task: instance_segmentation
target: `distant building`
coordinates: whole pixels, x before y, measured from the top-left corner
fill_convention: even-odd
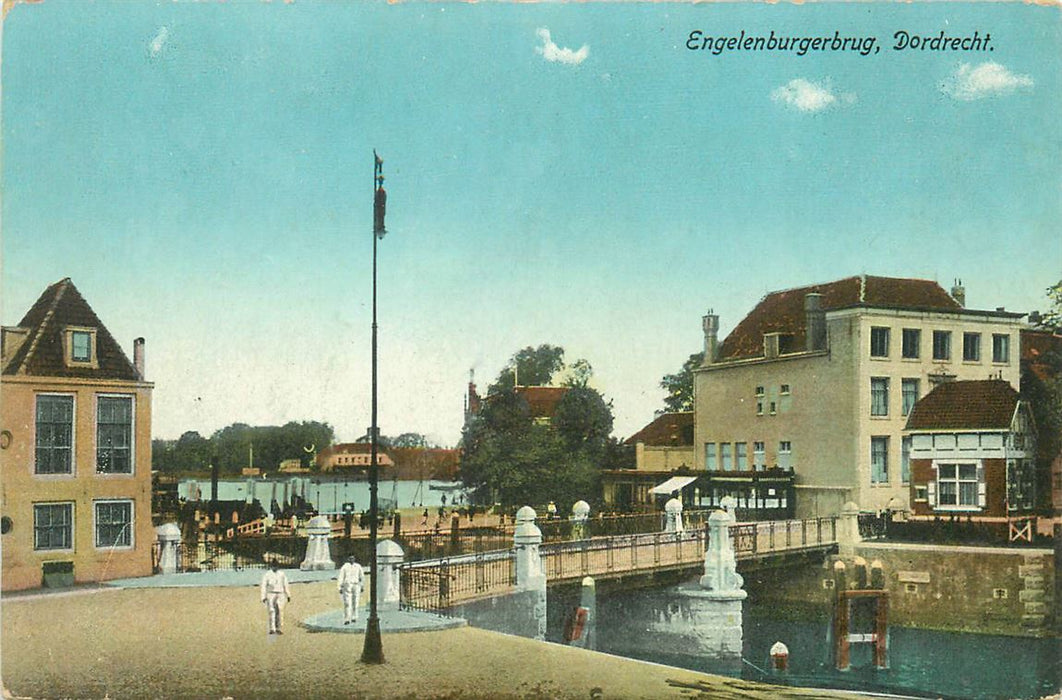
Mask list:
[[[321,472],[346,472],[353,473],[362,472],[367,474],[371,465],[371,443],[340,443],[326,448],[317,453],[316,460]],[[377,464],[382,476],[384,468],[390,470],[394,466],[394,462],[385,450],[378,446],[377,455]],[[386,478],[391,478],[389,470]]]
[[[1028,408],[1011,385],[1003,380],[951,381],[938,386],[916,403],[907,420],[906,433],[910,437],[911,509],[915,515],[971,515],[1002,517],[1031,514],[1036,504],[1035,434]]]
[[[387,450],[394,463],[394,469],[389,473],[388,478],[411,481],[453,481],[457,479],[461,452],[457,449],[431,448],[416,447],[404,448],[391,447]]]
[[[1050,404],[1052,388],[1062,386],[1062,334],[1048,330],[1032,328],[1021,331],[1022,372],[1022,395],[1030,405],[1035,420],[1038,415],[1037,411],[1054,411]],[[1038,504],[1062,516],[1062,435],[1047,433],[1048,426],[1037,425],[1039,437],[1037,442]],[[1030,323],[1035,324],[1039,322],[1039,315],[1034,312],[1030,317]]]
[[[311,471],[309,467],[303,466],[302,460],[298,458],[290,458],[288,459],[281,460],[278,466],[278,471],[282,473],[308,473]]]
[[[537,423],[546,424],[551,422],[556,412],[558,404],[569,389],[568,387],[546,386],[516,386],[513,391],[528,404],[531,418]],[[489,401],[493,396],[482,397],[478,394],[476,384],[471,380],[468,385],[468,391],[465,403],[465,418],[466,422],[481,411],[484,400]]]
[[[662,414],[626,440],[625,444],[635,447],[635,469],[602,470],[603,501],[608,505],[625,510],[645,508],[655,505],[657,498],[652,489],[671,478],[676,471],[689,472],[694,465],[693,433],[693,412],[673,412]],[[684,483],[693,482],[692,477]]]
[[[39,587],[44,581],[87,582],[152,574],[152,555],[151,399],[153,385],[144,380],[144,339],[135,340],[132,363],[68,278],[48,287],[16,327],[2,328],[2,374],[0,378],[0,483],[3,516],[2,589],[7,590]]]
[[[696,468],[727,477],[776,469],[793,472],[798,516],[837,513],[845,501],[854,501],[862,510],[909,509],[911,489],[904,430],[909,412],[934,386],[948,381],[998,378],[1016,388],[1019,383],[1021,313],[965,309],[965,289],[957,282],[950,295],[934,281],[861,276],[766,294],[721,343],[718,337],[719,317],[711,313],[704,317],[705,360],[695,372],[694,448]]]

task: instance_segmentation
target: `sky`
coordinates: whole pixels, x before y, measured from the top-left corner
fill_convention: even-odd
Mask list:
[[[304,420],[327,420],[342,441],[361,436],[370,423],[370,369],[373,149],[385,160],[388,235],[379,244],[379,422],[382,433],[420,432],[441,445],[457,444],[470,369],[483,390],[518,349],[549,342],[592,364],[595,386],[613,403],[616,436],[630,436],[662,408],[661,378],[703,347],[701,316],[717,312],[724,336],[766,292],[865,274],[964,282],[969,308],[1043,309],[1046,288],[1062,278],[1062,28],[1059,7],[1006,3],[649,4],[627,3],[79,2],[51,0],[15,6],[4,18],[0,92],[3,145],[0,316],[14,326],[48,285],[69,276],[130,357],[134,337],[146,338],[147,378],[154,383],[153,435],[172,439],[191,429],[207,435],[235,421],[264,426]],[[834,37],[871,50],[744,50],[740,39]],[[895,49],[898,31],[915,37],[981,38],[967,50]],[[739,47],[713,53],[714,40],[730,36]]]

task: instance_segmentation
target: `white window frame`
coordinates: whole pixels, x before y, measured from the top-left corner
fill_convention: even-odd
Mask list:
[[[964,362],[976,363],[980,363],[981,359],[981,342],[982,334],[978,332],[963,332],[963,345],[962,358]]]
[[[64,361],[67,367],[76,368],[90,368],[95,369],[99,367],[98,360],[98,337],[96,328],[81,326],[64,326],[63,331],[63,347]],[[74,336],[79,333],[89,335],[89,358],[84,360],[74,358],[73,340]]]
[[[748,456],[748,443],[743,441],[734,443],[734,463],[736,471],[745,471],[749,469]]]
[[[766,469],[766,463],[765,442],[761,441],[753,441],[753,469],[756,471],[762,471]]]
[[[995,364],[1009,364],[1010,352],[1010,334],[992,334],[992,362]],[[1000,359],[1000,354],[1003,357]],[[1001,352],[997,352],[1001,349]]]
[[[982,460],[942,459],[933,461],[934,478],[929,485],[929,504],[937,511],[962,512],[975,512],[983,510],[987,503],[983,464]],[[956,504],[941,504],[941,486],[943,482],[954,483]],[[960,504],[962,483],[976,483],[974,504]],[[975,479],[964,479],[960,477],[961,471],[960,466],[973,466],[975,470]],[[945,479],[941,477],[940,472],[943,466],[955,466],[955,477]]]
[[[932,333],[932,360],[937,361],[950,362],[952,353],[952,344],[951,342],[952,332],[945,330],[934,330]],[[938,354],[938,338],[940,338],[943,352]]]
[[[784,469],[788,469],[792,468],[792,445],[791,441],[786,440],[784,441],[779,441],[778,460],[778,466]]]
[[[921,334],[921,329],[917,328],[903,328],[901,332],[901,359],[915,360],[920,358]],[[909,336],[913,340],[913,344],[908,342]]]
[[[920,397],[921,383],[919,378],[901,378],[901,416],[908,416]],[[910,392],[907,390],[913,386],[913,401],[907,402],[910,397]]]
[[[722,442],[718,444],[720,449],[719,462],[719,468],[723,471],[734,471],[733,450],[733,445],[729,442]]]
[[[96,476],[105,477],[128,477],[136,474],[136,433],[137,403],[135,394],[117,393],[102,393],[96,394],[95,409],[95,447],[93,459]],[[99,413],[100,401],[106,399],[127,399],[130,405],[129,440],[129,471],[100,471],[100,463],[99,456],[101,447],[100,443],[100,426]]]
[[[870,415],[873,417],[889,417],[889,404],[890,384],[889,377],[870,377]]]
[[[38,552],[58,552],[69,553],[74,551],[75,544],[76,520],[75,503],[72,501],[45,501],[45,502],[33,502],[33,551]],[[52,507],[55,506],[63,506],[67,507],[69,514],[68,533],[69,547],[39,547],[38,542],[38,525],[37,521],[38,507]]]
[[[135,548],[135,530],[136,516],[135,501],[131,499],[116,499],[102,499],[93,501],[93,540],[96,549],[111,550],[131,550]],[[124,504],[129,506],[128,535],[130,543],[122,545],[113,545],[100,542],[100,532],[99,505]]]
[[[911,481],[911,474],[910,465],[912,441],[911,436],[903,436],[901,439],[901,461],[900,476],[902,485],[910,485]]]
[[[713,442],[705,442],[705,471],[716,471],[718,468],[718,464],[717,443]]]
[[[870,357],[875,358],[888,358],[890,353],[890,327],[871,326],[870,331]],[[879,346],[883,340],[883,348],[875,348],[877,338]]]
[[[886,485],[890,484],[889,463],[890,441],[888,436],[871,436],[870,449],[870,483],[873,485]],[[883,445],[884,449],[881,453],[881,465],[880,476],[884,478],[879,478],[879,474],[876,470],[876,459],[877,453],[875,449],[875,445]]]
[[[77,450],[76,442],[77,438],[77,399],[76,394],[65,392],[39,392],[34,395],[33,466],[33,476],[39,478],[68,478],[76,476],[77,468],[76,460]],[[69,398],[71,405],[69,465],[68,471],[62,472],[41,472],[37,471],[38,435],[38,402],[41,397],[50,397]]]

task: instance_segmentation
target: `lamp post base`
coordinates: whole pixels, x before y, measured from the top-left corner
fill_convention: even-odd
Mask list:
[[[364,645],[361,660],[364,663],[381,664],[385,662],[382,647],[382,642],[380,630],[379,619],[377,615],[370,615],[367,621]]]

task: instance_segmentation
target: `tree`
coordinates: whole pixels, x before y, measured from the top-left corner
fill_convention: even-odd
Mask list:
[[[1043,506],[1049,506],[1051,487],[1051,465],[1062,449],[1062,343],[1058,335],[1062,330],[1062,281],[1046,289],[1049,305],[1048,311],[1042,315],[1039,329],[1051,333],[1052,343],[1048,344],[1048,349],[1037,357],[1022,358],[1022,369],[1020,383],[1020,394],[1031,410],[1037,434],[1037,472],[1039,476],[1037,485],[1038,499]]]
[[[1047,288],[1046,292],[1049,302],[1049,309],[1041,317],[1040,326],[1046,330],[1050,330],[1056,333],[1062,331],[1062,279],[1059,282]]]
[[[665,412],[688,412],[693,410],[694,394],[694,369],[701,367],[705,353],[701,352],[690,355],[678,373],[666,375],[662,378],[660,385],[667,393],[664,402]]]
[[[599,493],[600,469],[607,458],[613,421],[611,407],[597,391],[588,386],[592,373],[586,360],[573,363],[569,389],[560,400],[549,423],[535,422],[525,398],[513,388],[511,368],[518,363],[521,386],[525,384],[525,362],[538,368],[531,378],[545,382],[564,369],[562,348],[542,344],[538,349],[526,348],[518,353],[492,386],[480,411],[466,424],[462,438],[461,479],[467,487],[475,490],[481,502],[498,502],[506,506],[540,505],[554,500],[563,510],[578,500],[591,500]]]
[[[564,368],[564,350],[560,347],[542,343],[537,349],[529,346],[515,353],[500,373],[494,384],[489,387],[488,395],[513,388],[519,382],[519,386],[537,386],[548,385],[555,374]]]

